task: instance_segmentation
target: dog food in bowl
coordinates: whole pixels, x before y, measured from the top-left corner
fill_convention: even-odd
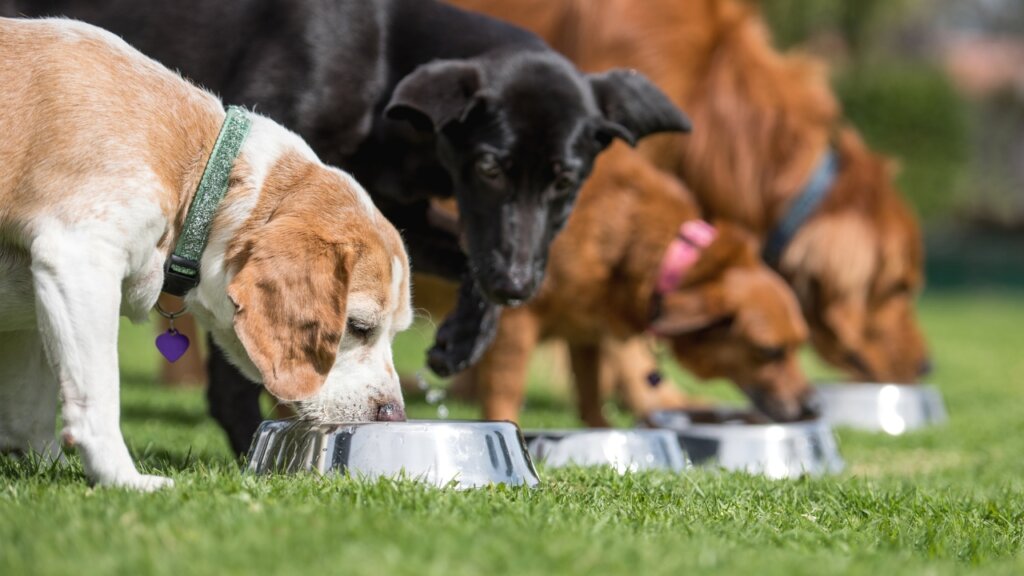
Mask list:
[[[415,479],[440,487],[473,488],[496,484],[536,486],[539,479],[517,426],[510,422],[428,421],[351,423],[316,426],[301,420],[265,421],[257,431],[250,449],[248,470],[255,473],[347,473],[360,478],[402,477]]]
[[[941,394],[935,387],[928,385],[861,383],[832,383],[816,385],[823,420],[835,426],[843,426],[863,430],[883,432],[895,436],[913,430],[946,422],[948,417]]]
[[[844,467],[831,426],[818,419],[791,423],[773,423],[753,411],[721,409],[692,411],[678,410],[655,412],[648,417],[648,425],[677,432],[680,443],[694,464],[765,475],[771,478],[793,478],[805,475],[817,476],[840,472]]]
[[[530,452],[534,459],[552,467],[575,466],[609,466],[621,473],[649,470],[663,470],[680,471],[689,467],[689,462],[674,433],[665,430],[641,429],[626,430],[604,429],[582,429],[578,430],[528,430],[523,433]]]

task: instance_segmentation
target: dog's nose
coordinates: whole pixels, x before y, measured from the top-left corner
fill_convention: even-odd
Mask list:
[[[822,401],[819,394],[816,390],[812,389],[800,397],[801,414],[798,420],[802,420],[815,419],[821,417],[822,413]]]
[[[516,304],[527,300],[532,296],[534,289],[534,285],[530,278],[516,275],[497,279],[491,283],[490,290],[493,299],[503,304]]]
[[[499,270],[496,270],[481,282],[481,286],[492,301],[499,304],[516,306],[532,297],[540,284],[538,275],[534,273],[534,269],[528,265],[520,263],[518,264],[510,264]]]
[[[406,414],[402,406],[397,403],[390,402],[380,405],[377,411],[376,418],[377,421],[392,422],[401,422],[406,421]]]
[[[790,422],[816,418],[820,413],[820,405],[816,393],[810,391],[795,397],[791,396],[774,394],[765,391],[753,390],[747,392],[755,408],[774,422]]]
[[[925,377],[931,374],[933,370],[933,364],[930,358],[925,358],[927,359],[922,360],[918,367],[918,377]]]

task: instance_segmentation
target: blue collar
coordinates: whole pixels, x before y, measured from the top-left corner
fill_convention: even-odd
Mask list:
[[[807,184],[796,199],[792,200],[791,205],[779,223],[767,238],[762,255],[764,260],[771,266],[777,268],[785,249],[802,227],[824,201],[838,176],[840,165],[838,154],[829,146]]]

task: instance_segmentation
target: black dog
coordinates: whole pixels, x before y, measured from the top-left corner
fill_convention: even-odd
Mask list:
[[[469,366],[490,343],[500,304],[515,304],[529,299],[542,281],[550,242],[567,219],[581,182],[588,176],[596,155],[616,137],[631,142],[655,132],[688,130],[688,120],[644,77],[626,70],[585,76],[528,31],[430,0],[179,0],[172,2],[141,2],[137,0],[6,0],[8,15],[62,15],[87,21],[117,33],[140,50],[221,95],[226,102],[249,106],[300,133],[324,160],[349,170],[369,191],[386,215],[403,231],[416,269],[464,281],[457,309],[441,328],[429,359],[432,369],[445,376]],[[260,419],[257,391],[215,352],[211,360],[210,411],[225,427],[235,451],[244,452]],[[459,239],[428,225],[429,198],[455,195],[469,259],[459,250]]]

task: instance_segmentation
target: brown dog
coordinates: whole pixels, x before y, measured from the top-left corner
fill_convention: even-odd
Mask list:
[[[780,54],[774,49],[762,19],[753,8],[734,0],[603,0],[455,0],[462,7],[480,10],[534,30],[586,71],[612,66],[631,66],[655,81],[661,89],[689,112],[696,128],[691,138],[658,137],[641,148],[656,165],[684,178],[708,216],[738,222],[766,240],[795,204],[831,145],[840,166],[823,202],[781,247],[777,267],[797,291],[816,347],[825,359],[864,380],[912,382],[930,370],[925,343],[915,320],[913,301],[922,284],[923,249],[917,221],[894,187],[886,159],[871,152],[850,129],[839,127],[839,109],[820,63],[806,57]]]
[[[805,415],[809,389],[796,361],[796,351],[807,335],[796,300],[784,282],[758,259],[755,240],[738,226],[723,224],[703,242],[698,239],[677,240],[700,213],[678,180],[654,168],[637,153],[618,145],[599,161],[590,181],[585,185],[566,228],[555,241],[545,281],[538,296],[526,306],[504,310],[496,340],[475,371],[485,418],[516,420],[523,400],[528,359],[539,341],[546,338],[564,339],[569,345],[582,419],[591,426],[607,425],[601,409],[601,347],[612,345],[615,352],[631,353],[641,335],[648,329],[667,339],[678,361],[702,378],[724,377],[733,380],[765,413],[778,420],[791,420]],[[666,255],[674,249],[691,250],[689,266],[666,284]],[[645,400],[642,396],[631,401],[641,411]],[[700,244],[689,248],[676,242]],[[605,377],[623,380],[622,374]]]

